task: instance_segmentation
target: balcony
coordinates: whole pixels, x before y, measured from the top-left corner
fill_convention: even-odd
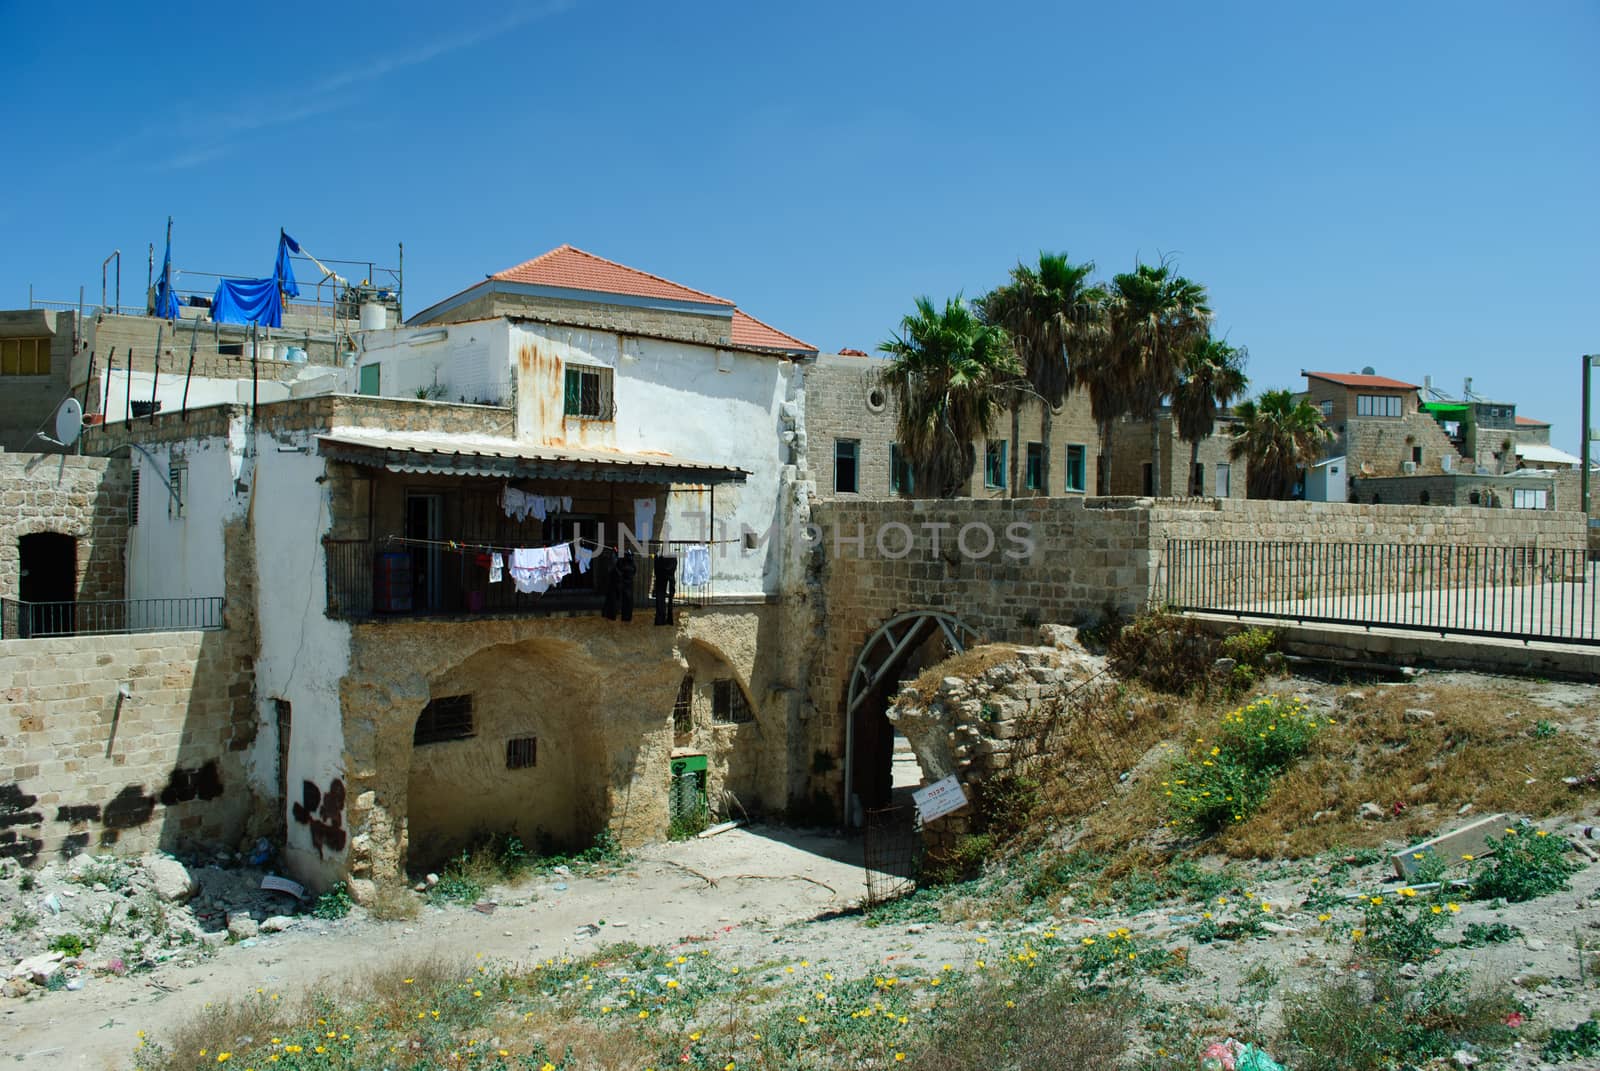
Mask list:
[[[327,617],[353,621],[494,616],[588,616],[601,614],[610,567],[597,554],[588,573],[573,572],[556,586],[542,594],[519,592],[506,574],[496,584],[489,581],[488,553],[465,541],[347,540],[326,539]],[[650,552],[636,555],[637,567],[632,586],[635,617],[652,615],[652,587],[657,558],[676,557],[674,607],[703,607],[712,597],[712,583],[684,585],[684,550],[695,541],[674,541],[651,545]]]
[[[54,602],[29,602],[0,598],[0,639],[18,639],[179,631],[208,631],[224,628],[224,598],[208,596],[164,598]]]

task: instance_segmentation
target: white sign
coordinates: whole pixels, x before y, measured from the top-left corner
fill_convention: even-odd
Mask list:
[[[950,775],[932,784],[916,790],[912,796],[921,820],[926,823],[948,814],[966,805],[968,801],[964,790],[955,775]]]

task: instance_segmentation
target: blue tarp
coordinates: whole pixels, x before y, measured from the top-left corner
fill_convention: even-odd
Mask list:
[[[176,319],[179,315],[179,303],[170,283],[172,275],[170,241],[165,253],[162,271],[158,281],[155,304],[155,315],[164,319]]]
[[[280,229],[280,240],[273,278],[238,280],[224,280],[219,284],[213,299],[212,319],[220,323],[256,323],[262,326],[276,328],[282,326],[282,300],[284,295],[297,296],[300,292],[292,271],[290,254],[300,252],[300,245]]]
[[[294,276],[289,254],[299,254],[301,250],[299,244],[280,229],[280,240],[275,269],[275,274],[280,283],[280,289],[290,297],[298,296],[300,292]]]
[[[219,323],[256,323],[262,326],[276,328],[282,326],[282,306],[278,278],[248,280],[223,280],[219,284],[213,298],[212,319]]]

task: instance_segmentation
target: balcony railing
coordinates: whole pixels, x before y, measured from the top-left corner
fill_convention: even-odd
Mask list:
[[[352,620],[490,615],[564,616],[598,614],[603,610],[607,575],[598,554],[588,573],[573,572],[565,581],[542,594],[519,592],[506,574],[499,583],[489,583],[476,549],[453,549],[447,540],[424,546],[368,540],[325,540],[328,617]],[[712,596],[712,583],[684,585],[684,550],[694,543],[673,541],[660,545],[660,551],[638,555],[632,587],[634,616],[653,615],[653,590],[656,559],[669,556],[676,557],[674,607],[703,606]]]
[[[187,596],[171,598],[53,602],[30,602],[0,598],[0,638],[11,639],[181,631],[217,630],[224,627],[223,597]]]

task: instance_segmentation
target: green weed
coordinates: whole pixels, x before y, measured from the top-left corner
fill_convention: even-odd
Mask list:
[[[320,895],[312,909],[313,917],[324,920],[332,920],[346,917],[350,913],[353,903],[345,883],[339,882]]]
[[[1479,899],[1502,899],[1508,902],[1524,902],[1567,888],[1569,876],[1582,868],[1567,855],[1567,846],[1563,839],[1528,827],[1507,827],[1504,838],[1485,838],[1493,859],[1478,873],[1473,886],[1473,895]]]

